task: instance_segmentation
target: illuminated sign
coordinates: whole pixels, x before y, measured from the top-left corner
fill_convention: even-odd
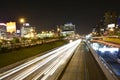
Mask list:
[[[7,32],[14,33],[12,32],[16,32],[16,22],[10,22],[6,23],[7,28]]]
[[[20,33],[20,30],[15,31],[18,33]]]
[[[0,26],[6,26],[6,24],[4,23],[0,23]]]
[[[115,27],[115,24],[108,24],[108,28],[112,28]]]

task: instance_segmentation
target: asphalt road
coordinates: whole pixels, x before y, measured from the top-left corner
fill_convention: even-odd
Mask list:
[[[53,80],[57,79],[57,75],[58,77],[59,75],[64,68],[64,67],[67,63],[73,54],[79,44],[80,44],[81,40],[77,40],[75,41],[74,41],[58,48],[41,56],[39,56],[29,61],[18,66],[14,68],[4,72],[0,74],[0,80]]]
[[[107,80],[107,79],[104,74],[100,68],[98,64],[95,60],[91,53],[86,45],[82,42],[77,49],[74,54],[71,60],[66,68],[65,70],[64,68],[64,70],[59,78],[59,80]]]

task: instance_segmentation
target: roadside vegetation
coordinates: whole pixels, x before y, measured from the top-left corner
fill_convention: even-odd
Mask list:
[[[110,37],[112,38],[107,37],[109,38],[104,38],[103,40],[108,42],[117,43],[115,44],[120,44],[120,38],[116,38],[112,37],[114,38]]]
[[[31,46],[20,48],[11,49],[7,51],[2,50],[4,51],[2,52],[0,52],[0,68],[1,68],[14,63],[20,61],[31,57],[42,53],[46,51],[50,50],[59,46],[61,46],[67,43],[67,41],[63,40],[56,40],[58,41],[53,41],[46,43],[39,44],[37,45]]]

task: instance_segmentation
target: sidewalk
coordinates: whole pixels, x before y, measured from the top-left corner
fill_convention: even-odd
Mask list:
[[[120,48],[120,44],[113,43],[100,40],[92,40],[92,42],[97,42],[105,44],[109,46]]]

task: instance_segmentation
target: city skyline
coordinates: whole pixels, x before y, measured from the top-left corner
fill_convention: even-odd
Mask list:
[[[24,18],[26,19],[26,23],[27,22],[36,27],[37,27],[38,31],[54,29],[56,29],[57,25],[62,25],[71,22],[75,25],[76,25],[76,29],[79,34],[87,34],[92,31],[92,28],[99,22],[101,18],[103,18],[105,12],[109,10],[111,10],[116,11],[120,16],[120,12],[119,3],[120,1],[116,0],[110,0],[92,1],[91,2],[85,1],[40,1],[42,2],[34,1],[29,1],[25,0],[27,1],[8,1],[2,2],[4,3],[0,5],[1,6],[0,8],[2,12],[0,14],[0,22],[15,21],[18,23],[19,23],[19,18],[23,17]]]

